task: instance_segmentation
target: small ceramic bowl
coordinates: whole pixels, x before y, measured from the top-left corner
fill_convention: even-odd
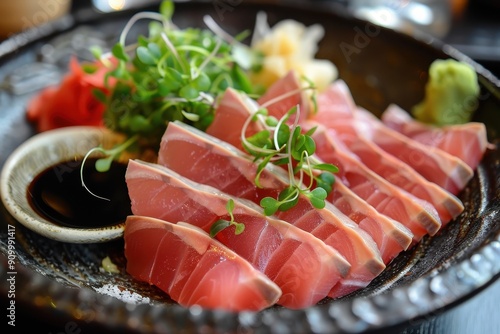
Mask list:
[[[117,135],[103,128],[82,126],[76,126],[52,130],[35,135],[21,145],[10,155],[3,168],[0,179],[0,186],[1,198],[6,208],[14,218],[26,227],[46,237],[59,241],[74,243],[96,243],[109,241],[121,237],[124,230],[124,223],[98,228],[73,228],[55,224],[41,216],[32,208],[28,200],[27,191],[30,184],[37,175],[46,169],[60,162],[67,161],[75,157],[83,157],[91,149],[100,145],[107,148],[111,147],[120,142],[121,138]]]

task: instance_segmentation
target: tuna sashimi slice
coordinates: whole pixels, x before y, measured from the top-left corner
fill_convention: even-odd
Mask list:
[[[287,180],[281,168],[265,169],[261,175],[261,182],[262,188],[257,188],[254,181],[257,170],[257,166],[242,152],[231,146],[189,126],[176,122],[170,123],[163,137],[159,154],[159,163],[171,168],[180,174],[194,181],[212,186],[234,196],[247,199],[257,203],[266,196],[276,197],[281,190],[288,186]],[[362,230],[347,217],[334,207],[320,210],[313,208],[308,199],[301,196],[297,206],[276,216],[318,237],[339,251],[351,264],[351,270],[348,278],[341,280],[340,285],[344,287],[340,292],[353,291],[365,286],[377,275],[383,270],[385,266],[373,239]],[[346,282],[351,286],[345,287]]]
[[[270,115],[275,117],[278,119],[282,118],[291,108],[299,106],[300,110],[300,120],[306,119],[309,116],[311,107],[310,103],[305,91],[303,90],[297,73],[292,70],[286,75],[271,85],[261,97],[257,100],[258,104],[267,109]]]
[[[204,184],[209,184],[219,189],[224,189],[227,193],[259,203],[261,199],[268,196],[276,198],[280,190],[287,186],[286,176],[281,168],[274,168],[271,164],[260,176],[261,189],[255,186],[256,167],[247,155],[228,144],[182,123],[173,122],[169,125],[162,141],[159,157],[159,163],[168,166],[178,172],[191,179]],[[370,235],[377,245],[385,263],[410,246],[413,234],[403,225],[388,217],[377,212],[366,201],[362,200],[348,188],[334,187],[335,199],[339,209],[348,216]],[[200,156],[214,170],[209,173],[202,172],[208,167],[199,163]],[[186,152],[195,152],[187,157]],[[175,158],[184,155],[183,159]]]
[[[427,202],[419,199],[384,179],[364,165],[355,155],[346,148],[333,130],[315,124],[317,129],[313,136],[317,146],[316,154],[323,161],[338,166],[339,171],[336,175],[338,182],[342,182],[354,192],[382,213],[398,221],[410,229],[414,236],[414,241],[418,242],[426,234],[434,235],[441,228],[441,222],[435,208]]]
[[[365,287],[378,275],[386,268],[376,245],[369,235],[333,205],[327,202],[325,209],[317,209],[313,207],[308,199],[300,195],[297,205],[292,208],[285,211],[279,211],[275,214],[278,218],[285,220],[325,241],[325,243],[334,247],[348,260],[351,265],[351,269],[346,278],[340,280],[337,285],[332,288],[328,295],[332,298],[338,298]]]
[[[309,118],[328,127],[338,120],[341,119],[352,119],[354,111],[357,108],[347,84],[342,79],[338,79],[331,83],[324,92],[318,94],[317,101],[318,109],[316,113]]]
[[[260,208],[250,201],[243,201],[223,193],[217,189],[191,181],[165,167],[130,159],[126,174],[126,179],[132,204],[132,212],[136,215],[144,215],[175,222],[182,221],[192,224],[209,233],[212,224],[221,219],[229,221],[230,217],[225,205],[231,198],[234,202],[234,220],[245,225],[245,230],[237,236],[233,227],[224,229],[215,236],[219,241],[248,261],[272,280],[282,289],[282,295],[277,303],[283,306],[295,309],[312,306],[327,296],[332,287],[349,272],[350,264],[334,249],[312,235],[284,221],[265,216]]]
[[[134,278],[156,286],[168,294],[173,300],[186,307],[197,305],[212,309],[222,309],[230,311],[259,311],[274,305],[281,295],[281,289],[266,276],[241,257],[201,230],[187,224],[174,224],[161,220],[149,217],[135,216],[129,216],[126,220],[124,235],[127,264],[126,270]]]
[[[364,136],[369,140],[375,143],[383,149],[405,162],[430,181],[439,185],[455,195],[462,190],[473,175],[473,171],[463,160],[459,159],[437,147],[429,149],[424,145],[390,128],[374,115],[356,105],[347,86],[342,80],[338,79],[323,93],[318,98],[318,112],[310,119],[327,127],[333,127],[338,120],[352,119],[356,128],[359,136]]]
[[[486,128],[483,123],[475,122],[470,122],[465,124],[453,125],[438,127],[422,123],[411,117],[411,115],[395,104],[390,104],[381,115],[382,122],[392,129],[397,131],[423,144],[438,148],[462,160],[474,170],[476,169],[484,154],[489,144],[487,139]]]
[[[435,207],[444,226],[451,220],[457,217],[464,209],[463,203],[455,196],[441,187],[434,183],[429,181],[407,164],[388,153],[372,142],[363,137],[358,136],[355,129],[350,121],[339,121],[332,127],[345,146],[358,157],[367,167],[391,183],[403,189],[417,197],[430,203]]]
[[[399,222],[381,213],[348,188],[341,182],[336,182],[333,186],[332,192],[330,196],[330,201],[344,214],[356,223],[359,227],[370,235],[377,245],[384,263],[387,264],[393,259],[402,251],[408,249],[412,242],[413,234],[410,230]]]
[[[361,108],[356,109],[356,119],[353,124],[357,129],[358,134],[373,142],[389,153],[408,164],[428,180],[435,183],[455,195],[459,193],[473,176],[474,172],[464,161],[438,148],[425,145],[402,134],[388,127],[372,114]]]
[[[219,138],[224,136],[225,141],[242,150],[241,131],[245,123],[252,114],[257,111],[258,107],[257,103],[246,95],[242,94],[231,88],[228,87],[218,102],[215,111],[214,118],[210,126],[206,129],[206,133]],[[248,137],[262,130],[257,122],[250,122],[245,133],[246,137]],[[228,127],[234,127],[241,130],[239,131],[228,131]]]

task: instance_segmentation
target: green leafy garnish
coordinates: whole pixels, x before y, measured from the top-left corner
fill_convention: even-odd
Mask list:
[[[278,210],[285,211],[295,206],[298,202],[300,194],[306,196],[314,207],[320,209],[325,207],[325,199],[331,191],[335,178],[333,174],[338,172],[338,168],[331,164],[323,163],[314,158],[316,146],[312,136],[316,129],[312,128],[304,133],[298,123],[300,110],[298,106],[290,109],[278,122],[274,117],[268,116],[266,109],[260,109],[250,116],[241,131],[246,134],[246,130],[251,122],[260,122],[264,129],[257,133],[244,139],[243,144],[244,149],[255,158],[254,161],[258,164],[256,176],[254,181],[257,187],[261,187],[259,179],[269,162],[278,165],[287,165],[289,176],[289,186],[280,192],[278,198],[266,197],[261,200],[260,204],[266,215],[274,215]],[[291,115],[295,115],[295,120],[292,126],[287,125]],[[302,185],[306,175],[310,180],[308,185]]]
[[[235,38],[230,38],[213,21],[206,17],[206,22],[210,29],[178,28],[171,21],[174,10],[173,1],[163,1],[159,8],[159,13],[149,12],[139,12],[132,17],[123,30],[118,42],[112,48],[110,53],[104,54],[97,48],[93,48],[93,54],[109,67],[106,76],[109,94],[96,93],[98,99],[105,104],[104,124],[108,129],[125,135],[130,138],[135,137],[140,147],[157,149],[168,122],[177,120],[191,125],[204,131],[212,121],[214,114],[214,103],[219,95],[229,87],[253,95],[252,86],[244,69],[260,59],[251,48],[241,43]],[[127,35],[134,23],[143,19],[151,20],[147,36],[139,36],[134,44],[126,44]],[[242,38],[247,36],[241,33]]]
[[[242,223],[235,222],[233,213],[234,209],[234,200],[230,199],[226,204],[226,209],[230,217],[229,222],[228,220],[220,219],[213,223],[210,229],[210,236],[213,238],[220,232],[228,227],[232,225],[235,226],[235,234],[238,235],[244,231],[245,227],[246,226]]]

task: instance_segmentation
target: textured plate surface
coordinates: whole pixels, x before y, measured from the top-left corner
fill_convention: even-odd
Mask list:
[[[489,138],[496,148],[488,151],[469,185],[459,196],[465,204],[467,210],[433,238],[426,237],[414,248],[401,254],[366,288],[339,300],[326,299],[317,306],[304,310],[293,311],[276,307],[257,313],[231,313],[179,307],[158,289],[135,281],[126,273],[122,240],[99,244],[67,244],[45,238],[25,228],[14,219],[4,207],[0,207],[0,248],[4,256],[0,272],[3,291],[8,289],[5,283],[11,269],[7,267],[9,259],[15,259],[17,274],[17,305],[48,321],[63,324],[69,321],[76,321],[81,329],[90,328],[94,331],[151,332],[225,332],[246,333],[285,332],[358,333],[379,330],[414,321],[430,315],[436,315],[472,296],[499,277],[500,268],[500,83],[492,74],[452,48],[425,37],[414,38],[383,29],[320,6],[282,5],[235,2],[224,10],[215,6],[219,2],[177,4],[174,20],[181,27],[200,25],[204,14],[209,14],[232,35],[253,27],[255,15],[261,10],[267,11],[270,24],[286,18],[296,19],[306,24],[321,23],[327,32],[320,45],[319,58],[330,58],[338,66],[340,75],[348,84],[357,103],[379,115],[389,103],[396,103],[407,109],[422,99],[429,65],[434,59],[452,57],[470,62],[478,72],[482,91],[475,119],[487,125]],[[50,73],[56,82],[66,67],[68,55],[76,52],[82,59],[87,56],[84,51],[75,48],[79,45],[113,42],[132,13],[121,13],[102,17],[93,13],[76,18],[74,28],[52,34],[30,34],[37,38],[31,43],[24,42],[11,53],[12,45],[0,44],[0,79],[7,88],[0,93],[0,168],[14,149],[34,133],[24,118],[24,108],[34,90],[33,86],[41,88],[45,82],[36,81],[36,73]],[[121,270],[116,275],[101,270],[101,262],[108,256]],[[67,34],[79,33],[77,43],[69,43]],[[30,69],[27,84],[21,73]],[[144,30],[146,26],[138,24],[136,34]]]

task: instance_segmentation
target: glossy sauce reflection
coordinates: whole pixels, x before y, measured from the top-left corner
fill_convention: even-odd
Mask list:
[[[114,162],[108,172],[99,172],[95,170],[95,159],[88,158],[85,164],[83,174],[85,185],[95,194],[110,200],[101,199],[94,196],[82,186],[80,174],[81,159],[61,162],[43,171],[33,179],[28,189],[27,195],[29,203],[36,212],[50,221],[59,225],[77,228],[90,228],[114,225],[121,222],[125,221],[126,217],[131,214],[131,205],[125,180],[126,164]]]

